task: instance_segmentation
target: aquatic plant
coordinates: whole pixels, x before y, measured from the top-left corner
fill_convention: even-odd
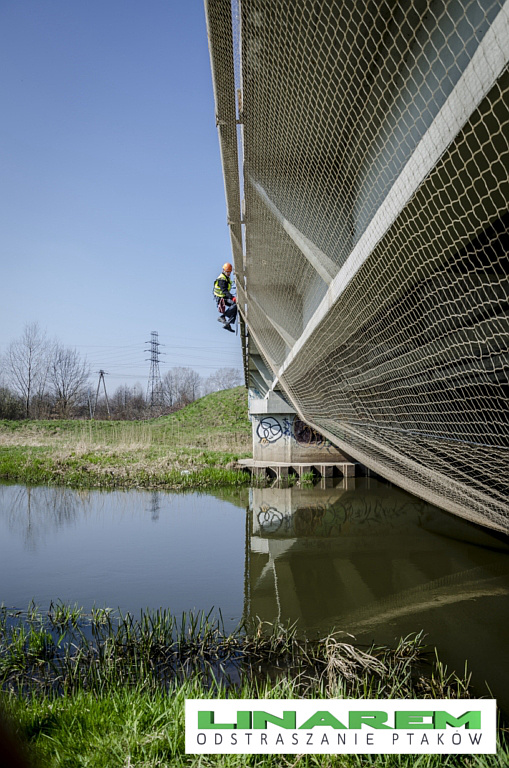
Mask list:
[[[299,484],[300,482],[301,487],[309,487],[313,486],[315,478],[314,474],[311,470],[310,472],[305,472],[300,475]]]
[[[31,757],[44,766],[90,765],[100,768],[123,768],[127,766],[184,766],[215,765],[233,768],[246,765],[275,767],[356,766],[412,767],[416,763],[413,755],[377,755],[287,756],[227,755],[202,757],[184,754],[184,702],[186,698],[311,698],[349,697],[356,698],[443,697],[470,696],[469,677],[450,674],[425,645],[422,633],[402,638],[395,648],[381,647],[362,648],[339,639],[336,634],[311,638],[300,635],[297,626],[257,621],[241,624],[235,631],[226,634],[221,617],[213,618],[211,613],[186,613],[177,619],[169,610],[143,611],[136,617],[97,607],[87,615],[76,607],[57,603],[45,614],[32,604],[25,613],[0,607],[0,678],[4,693],[2,708]],[[502,733],[497,756],[447,756],[447,764],[455,768],[467,765],[490,768],[507,764],[509,754]],[[423,755],[418,758],[420,768],[440,768],[444,756]]]
[[[437,658],[433,661],[421,634],[404,637],[395,649],[380,647],[362,648],[341,640],[334,633],[322,638],[309,638],[299,632],[297,625],[246,621],[231,632],[226,632],[221,615],[217,618],[210,612],[184,613],[178,618],[168,610],[141,611],[139,617],[105,608],[94,608],[89,615],[76,605],[70,606],[57,601],[45,614],[32,605],[24,612],[0,608],[0,685],[16,691],[73,692],[80,690],[101,690],[105,686],[119,684],[137,685],[141,681],[151,690],[168,687],[192,675],[198,675],[206,686],[235,685],[242,679],[256,685],[267,678],[273,682],[291,677],[296,691],[305,696],[318,689],[328,696],[406,697],[410,696],[441,697],[468,695],[470,677],[449,674]],[[423,664],[427,664],[428,672],[423,674]]]

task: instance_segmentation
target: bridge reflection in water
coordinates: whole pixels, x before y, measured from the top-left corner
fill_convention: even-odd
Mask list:
[[[467,658],[478,694],[486,694],[486,679],[500,704],[509,714],[509,665],[505,664],[509,635],[509,540],[440,510],[396,488],[369,478],[350,478],[335,486],[310,488],[218,489],[214,496],[201,494],[77,491],[65,488],[0,486],[0,603],[24,609],[32,599],[45,610],[52,599],[79,604],[89,611],[93,603],[136,613],[142,608],[167,607],[177,616],[190,610],[221,610],[227,629],[233,629],[243,614],[268,621],[297,621],[301,629],[311,632],[352,634],[361,645],[374,642],[392,645],[402,636],[422,629],[450,669],[461,671]]]
[[[281,488],[252,489],[250,493],[246,602],[246,614],[269,621],[297,621],[302,630],[326,632],[334,627],[340,634],[351,634],[361,643],[394,643],[395,638],[424,629],[427,642],[438,647],[442,660],[461,671],[467,658],[474,673],[474,684],[486,693],[484,682],[496,681],[497,692],[509,689],[507,684],[501,685],[501,675],[509,682],[509,673],[501,669],[508,642],[509,572],[508,541],[453,516],[394,487],[370,478],[344,479],[340,485],[313,489]],[[509,695],[504,708],[509,709]]]

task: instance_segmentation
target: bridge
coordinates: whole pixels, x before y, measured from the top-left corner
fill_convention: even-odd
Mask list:
[[[255,488],[251,490],[246,547],[246,615],[270,621],[299,622],[304,629],[336,630],[372,638],[384,627],[393,632],[395,622],[406,630],[425,613],[483,598],[505,598],[509,593],[509,564],[502,558],[495,563],[492,555],[498,544],[500,553],[508,552],[506,542],[498,542],[489,532],[466,526],[461,521],[441,516],[437,509],[394,488],[383,489],[369,479],[361,478],[322,488]],[[465,549],[456,548],[455,541],[461,541]],[[472,560],[465,555],[469,550]]]
[[[240,314],[241,336],[253,431],[255,461],[359,463],[427,501],[483,525],[508,533],[509,401],[508,363],[509,171],[509,2],[500,0],[385,0],[205,0],[216,115]]]

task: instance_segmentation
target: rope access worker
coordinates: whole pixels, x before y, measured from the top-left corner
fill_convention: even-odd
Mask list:
[[[229,263],[225,263],[222,268],[222,272],[214,283],[213,293],[220,316],[217,321],[222,323],[224,329],[231,332],[235,332],[231,326],[236,322],[238,308],[236,302],[236,297],[231,293],[232,283],[231,279],[232,265]]]

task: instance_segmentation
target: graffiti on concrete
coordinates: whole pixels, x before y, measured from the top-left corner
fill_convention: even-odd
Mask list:
[[[283,436],[283,430],[281,425],[277,419],[273,417],[264,417],[259,422],[257,429],[257,434],[262,444],[274,443]]]
[[[266,445],[277,442],[283,437],[295,440],[298,445],[305,447],[322,448],[327,450],[332,447],[330,442],[325,438],[315,429],[311,427],[297,417],[292,420],[286,417],[279,419],[273,416],[267,416],[260,419],[256,431],[256,433],[262,445]]]
[[[319,432],[296,417],[295,416],[293,427],[293,432],[295,439],[298,443],[303,445],[320,447],[325,445],[327,441]]]
[[[283,419],[282,427],[283,435],[287,437],[292,437],[293,435],[293,425],[291,420],[287,418]]]

